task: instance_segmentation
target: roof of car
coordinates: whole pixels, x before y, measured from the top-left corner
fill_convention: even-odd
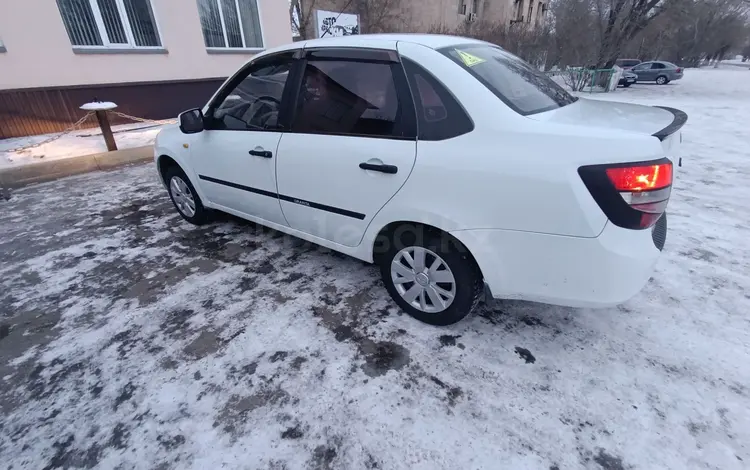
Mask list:
[[[382,47],[388,49],[396,49],[396,42],[407,42],[419,44],[430,48],[437,49],[448,47],[459,44],[470,44],[472,43],[481,44],[485,42],[474,39],[457,36],[430,34],[366,34],[362,35],[356,35],[320,38],[301,41],[272,49],[274,51],[289,50],[302,48],[315,47]]]

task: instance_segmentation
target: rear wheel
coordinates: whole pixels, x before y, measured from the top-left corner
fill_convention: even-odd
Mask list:
[[[483,291],[482,276],[472,257],[460,243],[445,234],[425,233],[419,226],[393,236],[388,250],[379,257],[382,278],[391,297],[405,312],[417,319],[428,324],[440,326],[453,324],[467,316],[477,306]]]
[[[668,83],[669,81],[667,77],[663,75],[658,77],[657,76],[656,83],[659,85],[664,85]]]

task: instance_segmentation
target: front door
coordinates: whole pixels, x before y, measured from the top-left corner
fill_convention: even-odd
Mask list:
[[[378,212],[400,189],[410,174],[416,158],[416,127],[414,106],[401,65],[397,63],[395,51],[322,49],[306,51],[302,81],[291,131],[284,134],[279,145],[279,159],[277,163],[278,190],[284,216],[292,228],[347,246],[358,246],[369,223]]]
[[[656,70],[653,69],[654,63],[642,63],[633,68],[632,71],[637,74],[638,80],[643,81],[651,81],[655,80],[656,76]]]
[[[198,176],[198,181],[207,199],[217,206],[275,223],[286,224],[278,201],[275,170],[277,152],[282,128],[279,118],[282,108],[282,98],[293,59],[291,52],[263,58],[251,64],[230,80],[206,109],[205,130],[195,135],[191,143],[191,157]]]

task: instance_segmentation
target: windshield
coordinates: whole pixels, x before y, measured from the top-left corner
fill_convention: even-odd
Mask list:
[[[547,76],[519,58],[495,46],[479,44],[446,48],[440,51],[470,73],[515,111],[523,115],[534,114],[558,108],[569,104],[577,100]]]

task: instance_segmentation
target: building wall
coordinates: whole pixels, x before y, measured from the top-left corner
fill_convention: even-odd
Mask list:
[[[1,0],[0,5],[0,35],[7,52],[0,52],[0,90],[28,88],[76,86],[81,85],[204,79],[228,76],[252,56],[252,52],[225,54],[207,54],[201,29],[196,0],[151,0],[165,53],[127,53],[79,54],[74,52],[55,0]],[[258,0],[265,47],[268,48],[292,42],[287,2],[280,0]]]
[[[526,26],[535,27],[543,17],[537,15],[540,3],[547,4],[548,0],[422,0],[418,2],[400,2],[393,5],[394,10],[386,15],[389,24],[386,29],[401,32],[425,32],[439,28],[454,30],[465,24],[468,15],[462,13],[476,13],[476,22],[488,22],[508,24],[523,15]],[[316,0],[314,7],[318,9],[333,11],[341,11],[345,8],[346,13],[357,13],[357,2],[345,0]],[[531,22],[528,21],[528,9],[530,3],[534,5]],[[314,27],[308,29],[308,37],[315,37],[316,32]],[[363,17],[363,32],[372,32],[368,27]]]

